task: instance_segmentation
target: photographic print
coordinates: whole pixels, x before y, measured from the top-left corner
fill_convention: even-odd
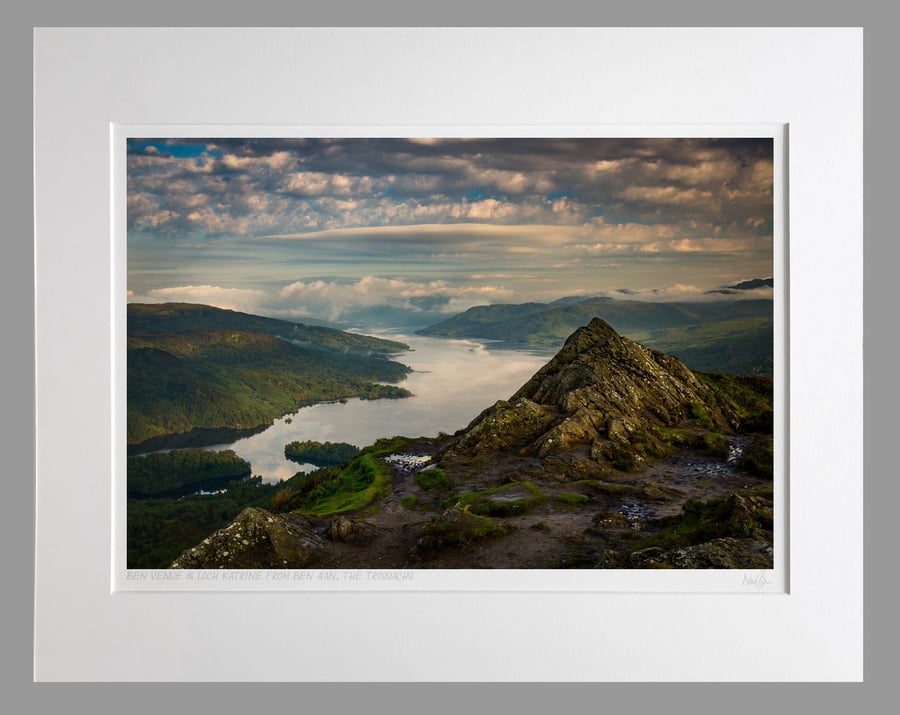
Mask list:
[[[450,138],[323,138],[129,136],[127,142],[127,506],[127,569],[364,570],[468,569],[773,569],[775,542],[774,411],[775,347],[775,143],[772,137]]]

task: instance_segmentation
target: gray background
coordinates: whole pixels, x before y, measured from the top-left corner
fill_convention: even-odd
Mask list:
[[[874,711],[876,696],[885,695],[895,660],[889,655],[896,633],[896,618],[890,610],[893,535],[887,533],[896,482],[886,459],[894,426],[890,411],[897,388],[888,373],[893,305],[887,291],[895,252],[887,216],[888,192],[895,194],[896,137],[891,134],[897,110],[891,103],[896,84],[896,24],[883,3],[859,1],[852,4],[824,2],[803,6],[757,0],[734,8],[718,2],[633,2],[626,6],[584,8],[568,0],[536,4],[459,0],[436,8],[413,2],[299,4],[289,9],[270,1],[193,3],[160,0],[141,8],[126,8],[115,2],[14,3],[0,11],[5,145],[2,200],[4,211],[2,278],[4,326],[14,325],[3,342],[3,390],[4,518],[0,520],[0,534],[7,576],[3,585],[3,695],[16,712],[56,712],[85,707],[97,712],[219,711],[224,713],[262,707],[352,709],[384,706],[396,711],[474,709],[483,698],[504,700],[511,710],[627,707],[640,712],[687,705],[695,712],[755,712],[793,707],[820,712]],[[33,541],[33,379],[32,228],[31,146],[32,30],[34,26],[142,26],[861,26],[865,28],[866,234],[865,254],[866,446],[866,672],[864,685],[579,685],[451,686],[243,684],[239,685],[32,685]]]

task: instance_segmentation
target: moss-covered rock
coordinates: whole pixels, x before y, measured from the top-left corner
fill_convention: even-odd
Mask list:
[[[646,460],[663,454],[666,446],[648,427],[668,427],[674,423],[692,424],[723,432],[731,431],[728,422],[715,403],[708,402],[710,391],[677,359],[649,349],[620,336],[605,322],[595,318],[589,325],[575,332],[556,356],[541,369],[507,402],[500,402],[476,418],[458,438],[454,450],[462,452],[523,448],[521,454],[545,459],[570,452],[579,447],[589,448],[591,458],[622,471],[634,471]]]
[[[317,521],[294,514],[273,514],[260,508],[247,508],[230,524],[212,535],[196,546],[183,552],[172,564],[171,568],[192,569],[274,569],[285,568],[296,569],[309,567],[324,555],[328,543],[322,538]]]
[[[749,538],[724,537],[693,546],[667,550],[657,547],[650,547],[636,551],[630,555],[629,566],[633,568],[719,569],[769,569],[773,567],[773,550],[770,544]]]
[[[455,446],[456,450],[476,453],[484,451],[495,451],[525,444],[544,434],[554,421],[554,415],[545,408],[528,399],[521,398],[513,401],[500,401],[477,417],[464,433]]]

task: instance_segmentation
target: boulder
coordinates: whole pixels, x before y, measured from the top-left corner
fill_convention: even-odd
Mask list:
[[[319,534],[313,521],[305,517],[294,514],[274,514],[259,508],[247,508],[240,513],[232,523],[216,532],[195,547],[186,550],[172,563],[171,568],[195,569],[272,569],[285,568],[296,569],[309,567],[323,556],[328,543]]]
[[[731,537],[725,537],[692,546],[667,550],[657,547],[649,547],[632,553],[629,560],[631,568],[643,568],[662,567],[684,569],[769,569],[773,567],[773,550],[770,544],[750,538],[739,539]]]
[[[377,527],[367,522],[351,519],[343,516],[339,516],[331,522],[329,529],[329,535],[332,541],[361,545],[370,543],[377,537],[378,533]]]

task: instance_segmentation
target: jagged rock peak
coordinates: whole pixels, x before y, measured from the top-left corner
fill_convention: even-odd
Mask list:
[[[593,458],[601,460],[610,443],[627,442],[633,430],[650,425],[670,426],[691,419],[693,411],[705,403],[703,386],[680,360],[645,347],[620,335],[604,321],[596,318],[570,336],[560,351],[506,402],[498,403],[477,418],[458,442],[461,449],[493,449],[530,443],[526,451],[541,457],[569,449],[576,445],[589,445]],[[722,431],[729,431],[727,423],[715,406],[705,405],[706,416]]]
[[[622,416],[629,416],[650,398],[651,404],[660,400],[673,406],[683,403],[686,396],[694,400],[699,399],[696,393],[702,390],[698,381],[680,360],[649,349],[629,339],[619,336],[607,323],[595,317],[588,326],[579,329],[570,336],[559,353],[531,378],[511,399],[527,398],[539,404],[551,405],[568,413],[578,409],[578,400],[573,401],[573,393],[583,389],[595,390],[601,386],[608,388],[601,396],[601,402],[621,403],[616,411]]]

